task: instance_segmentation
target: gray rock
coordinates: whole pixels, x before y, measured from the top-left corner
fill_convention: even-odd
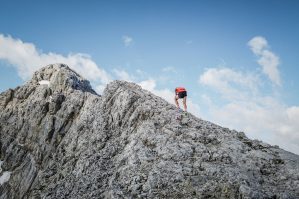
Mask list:
[[[117,81],[108,84],[102,96],[97,95],[88,82],[65,65],[55,64],[43,68],[34,74],[32,79],[23,86],[0,93],[0,143],[1,177],[4,172],[10,172],[10,177],[0,187],[0,198],[193,198],[299,198],[299,156],[260,141],[248,139],[244,133],[221,127],[188,114],[183,122],[178,122],[175,117],[177,108],[133,83]],[[48,85],[40,82],[48,80]]]

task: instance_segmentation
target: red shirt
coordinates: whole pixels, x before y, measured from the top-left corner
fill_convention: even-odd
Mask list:
[[[177,87],[175,90],[176,93],[183,92],[187,90],[183,87]]]

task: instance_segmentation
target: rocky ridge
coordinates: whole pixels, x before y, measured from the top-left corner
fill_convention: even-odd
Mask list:
[[[91,87],[88,81],[64,64],[53,64],[45,67],[36,72],[31,80],[24,85],[15,89],[10,89],[0,94],[0,198],[194,198],[299,198],[299,156],[262,142],[248,139],[244,133],[228,129],[200,119],[190,114],[179,123],[175,118],[176,108],[172,105],[135,84],[122,81],[115,81],[107,85],[102,96],[98,95]]]

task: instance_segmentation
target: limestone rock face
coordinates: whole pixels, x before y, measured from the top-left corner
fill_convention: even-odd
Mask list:
[[[244,133],[221,127],[188,114],[180,121],[175,120],[176,108],[172,105],[135,84],[122,81],[115,81],[107,85],[102,96],[96,94],[88,82],[66,65],[54,64],[43,68],[34,74],[32,79],[22,86],[0,93],[0,198],[107,198],[255,198],[299,198],[299,156],[260,141],[248,139]]]

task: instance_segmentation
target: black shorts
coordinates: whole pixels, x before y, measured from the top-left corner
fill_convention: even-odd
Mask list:
[[[183,98],[187,96],[187,91],[183,91],[178,93],[177,92],[178,98]]]

